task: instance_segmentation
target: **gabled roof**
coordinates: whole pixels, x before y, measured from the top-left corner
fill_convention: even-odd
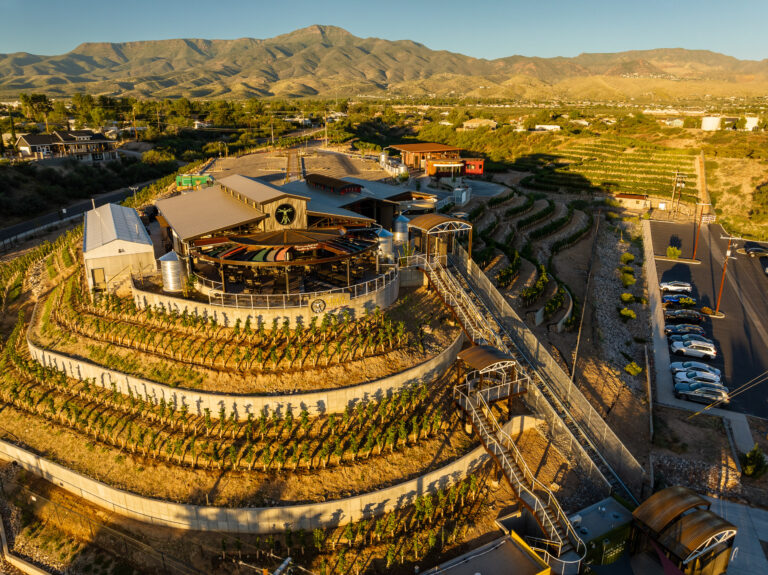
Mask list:
[[[19,137],[17,141],[17,147],[19,142],[24,142],[29,145],[52,145],[58,141],[56,137],[52,135],[48,134],[27,134]]]
[[[223,190],[221,186],[215,185],[210,187],[157,201],[156,205],[163,217],[179,237],[184,241],[223,230],[237,227],[263,219],[265,215],[262,211],[239,200]]]
[[[288,193],[281,189],[271,185],[237,174],[235,174],[216,181],[221,185],[260,205],[264,203],[276,200],[285,197],[293,197],[306,199],[306,197]]]
[[[94,250],[113,241],[118,240],[151,246],[152,242],[136,210],[116,204],[105,204],[85,213],[84,239],[83,248],[84,253]]]

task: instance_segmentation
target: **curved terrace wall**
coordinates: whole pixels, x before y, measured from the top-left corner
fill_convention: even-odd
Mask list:
[[[93,379],[101,388],[112,389],[113,382],[118,392],[126,395],[131,394],[158,402],[162,399],[178,407],[186,404],[191,414],[203,415],[205,408],[209,409],[212,417],[217,418],[222,404],[228,416],[234,413],[242,420],[250,413],[258,414],[265,410],[284,413],[290,408],[295,413],[305,408],[311,415],[343,412],[348,405],[393,394],[403,388],[424,380],[432,380],[443,374],[455,360],[465,337],[461,331],[456,339],[442,352],[418,365],[391,376],[349,387],[323,390],[307,393],[276,395],[249,395],[227,394],[174,387],[132,376],[63,354],[45,349],[35,344],[27,334],[27,345],[32,358],[42,365],[54,368],[76,379]]]
[[[312,317],[329,313],[336,313],[349,309],[353,318],[361,316],[365,310],[372,312],[378,307],[384,309],[390,307],[398,298],[400,282],[400,271],[396,277],[379,290],[353,298],[341,293],[330,293],[319,298],[325,300],[326,306],[318,315],[309,306],[295,307],[255,308],[245,307],[239,308],[200,302],[170,295],[143,290],[131,283],[134,302],[138,308],[161,307],[167,310],[175,310],[181,314],[186,310],[188,314],[214,318],[220,326],[233,327],[239,318],[243,324],[249,319],[252,325],[266,324],[270,326],[275,317],[281,323],[287,319],[293,327],[298,323],[308,325]]]
[[[338,500],[287,506],[262,508],[229,508],[191,505],[164,501],[138,495],[115,488],[71,470],[11,443],[0,440],[0,458],[15,462],[24,469],[79,497],[117,514],[153,524],[176,528],[206,531],[218,531],[259,534],[281,532],[288,527],[294,530],[333,527],[375,516],[413,503],[416,497],[448,487],[464,478],[487,460],[488,456],[482,446],[443,467],[416,478],[376,491]],[[517,416],[504,426],[513,435],[534,427],[541,421],[527,416]]]

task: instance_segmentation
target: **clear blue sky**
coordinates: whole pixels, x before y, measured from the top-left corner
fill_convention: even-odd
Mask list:
[[[0,53],[23,51],[40,54],[65,53],[84,41],[116,42],[186,37],[231,39],[241,37],[267,38],[313,24],[332,24],[346,29],[357,36],[416,40],[433,49],[443,49],[489,59],[517,54],[532,56],[573,56],[583,52],[605,52],[666,47],[707,49],[746,59],[768,58],[768,0],[635,0],[439,0],[381,1],[355,0],[0,0]]]

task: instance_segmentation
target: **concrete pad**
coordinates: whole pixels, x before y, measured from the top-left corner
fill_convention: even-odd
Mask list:
[[[708,498],[712,503],[712,511],[735,525],[738,529],[734,544],[731,561],[727,571],[727,575],[742,575],[762,573],[768,573],[768,562],[760,544],[760,539],[768,540],[768,511],[733,502],[712,498]]]

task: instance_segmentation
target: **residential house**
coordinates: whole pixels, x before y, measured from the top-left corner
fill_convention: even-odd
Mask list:
[[[22,157],[38,159],[57,157],[71,157],[83,161],[98,161],[113,160],[119,158],[116,150],[117,142],[109,139],[103,134],[89,130],[67,130],[65,131],[55,131],[51,134],[28,134],[20,136],[17,140],[16,147]]]

